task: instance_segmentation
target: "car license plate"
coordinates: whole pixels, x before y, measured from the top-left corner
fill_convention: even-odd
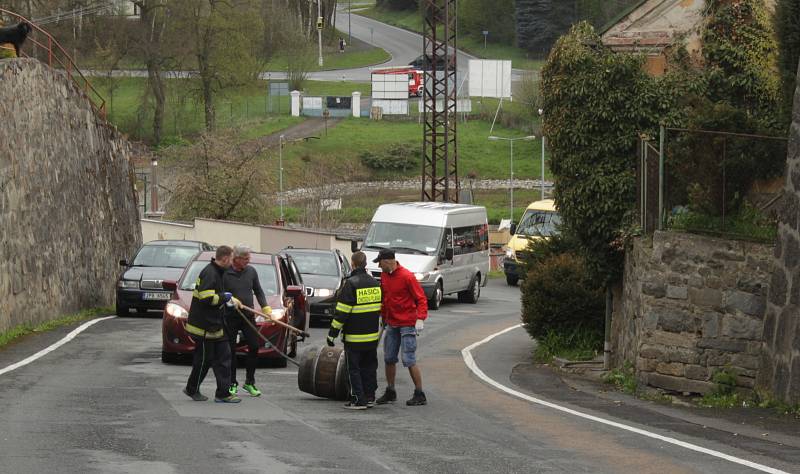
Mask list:
[[[171,299],[171,293],[149,292],[145,292],[147,293],[143,293],[143,299],[146,300],[167,300]]]

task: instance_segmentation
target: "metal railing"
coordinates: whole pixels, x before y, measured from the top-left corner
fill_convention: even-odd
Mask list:
[[[9,17],[19,22],[25,22],[31,25],[32,30],[25,43],[34,45],[36,49],[32,55],[21,51],[22,56],[37,59],[47,64],[50,68],[62,70],[67,76],[82,92],[89,101],[94,111],[102,118],[106,118],[105,100],[82,73],[73,60],[56,39],[46,31],[30,20],[14,12],[0,8],[0,17]]]
[[[640,136],[637,165],[637,208],[640,226],[645,233],[670,228],[737,238],[769,240],[772,233],[766,229],[775,226],[771,216],[781,195],[775,183],[783,180],[781,173],[785,162],[787,137],[712,130],[660,127],[659,137]]]

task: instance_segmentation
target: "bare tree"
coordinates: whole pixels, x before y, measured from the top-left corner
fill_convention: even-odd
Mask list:
[[[171,198],[166,207],[168,217],[176,219],[189,220],[197,217],[258,223],[268,222],[270,216],[267,210],[270,206],[268,197],[274,189],[274,180],[261,158],[264,149],[245,149],[236,144],[235,137],[205,133],[194,146],[169,148],[164,153],[168,160],[177,161],[176,166],[182,170],[177,179]]]

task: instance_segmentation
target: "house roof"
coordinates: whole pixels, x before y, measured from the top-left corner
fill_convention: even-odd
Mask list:
[[[635,3],[620,13],[615,20],[604,26],[601,34],[604,44],[616,50],[623,50],[646,51],[659,50],[671,44],[679,37],[696,29],[701,22],[707,2],[703,0],[643,0]]]

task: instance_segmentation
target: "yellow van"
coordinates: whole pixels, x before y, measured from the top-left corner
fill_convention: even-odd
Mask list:
[[[506,247],[506,253],[504,261],[504,272],[508,285],[515,286],[524,275],[520,261],[531,239],[546,238],[558,232],[558,228],[561,222],[561,215],[556,211],[554,200],[547,199],[534,202],[529,205],[516,227],[512,225],[512,235]]]

